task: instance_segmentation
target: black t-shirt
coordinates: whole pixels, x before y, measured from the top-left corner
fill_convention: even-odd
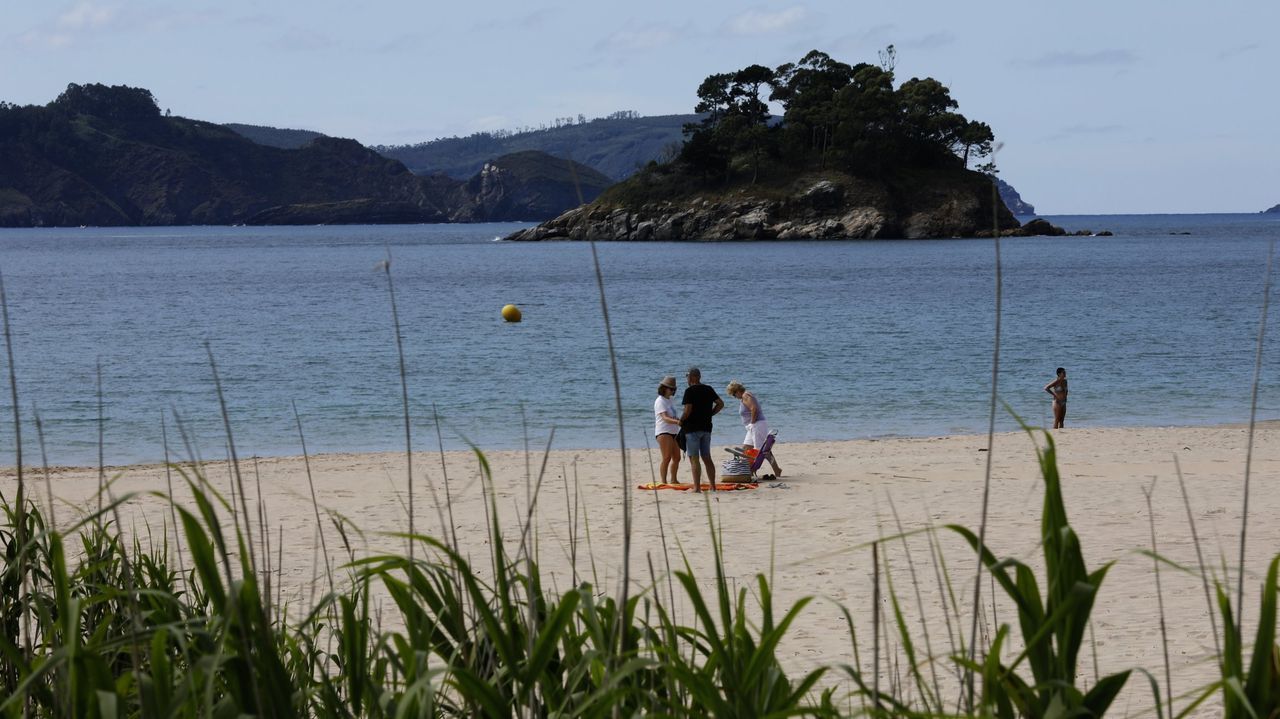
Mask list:
[[[715,400],[719,399],[718,395],[713,388],[705,384],[691,385],[685,390],[682,400],[682,405],[693,405],[689,416],[682,424],[682,428],[687,432],[712,431],[712,419]]]

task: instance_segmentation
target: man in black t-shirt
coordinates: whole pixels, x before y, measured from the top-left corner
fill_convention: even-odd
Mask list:
[[[712,416],[722,410],[724,403],[712,387],[702,384],[700,370],[692,366],[687,373],[687,387],[682,398],[683,412],[681,419],[681,426],[686,436],[686,453],[690,459],[696,492],[701,492],[701,475],[699,458],[706,469],[710,486],[713,491],[715,487],[715,469],[711,454],[711,446]]]

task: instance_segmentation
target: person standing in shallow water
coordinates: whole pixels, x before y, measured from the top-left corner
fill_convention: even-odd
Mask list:
[[[1053,397],[1052,404],[1054,420],[1053,429],[1064,428],[1068,391],[1068,382],[1065,368],[1059,367],[1056,371],[1056,378],[1045,386],[1044,390]]]

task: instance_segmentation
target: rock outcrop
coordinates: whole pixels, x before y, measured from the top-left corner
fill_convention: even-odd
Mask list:
[[[1056,226],[1041,218],[1036,218],[1027,222],[1015,231],[1009,234],[1016,236],[1065,236],[1067,233],[1063,228]],[[1086,231],[1080,234],[1092,234]]]
[[[539,151],[526,151],[511,154],[486,162],[479,172],[456,190],[451,197],[450,222],[541,220],[554,217],[569,208],[579,206],[578,192],[586,202],[594,199],[613,182],[601,173],[583,165],[556,158]]]
[[[989,235],[993,219],[989,178],[977,173],[960,170],[933,170],[908,173],[886,182],[830,172],[796,178],[780,193],[778,187],[745,187],[726,193],[635,204],[620,202],[619,194],[609,191],[593,204],[577,208],[539,225],[513,234],[506,239],[517,241],[553,240],[690,241],[886,238],[940,238],[976,236],[984,228]],[[1001,231],[1020,226],[1005,206],[994,208]]]

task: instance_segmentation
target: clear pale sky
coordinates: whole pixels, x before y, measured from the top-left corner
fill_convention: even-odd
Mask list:
[[[406,0],[278,2],[186,0],[0,0],[0,101],[45,104],[72,82],[144,86],[172,113],[198,119],[311,129],[372,144],[409,143],[485,130],[531,126],[580,113],[593,117],[624,109],[648,115],[691,112],[700,79],[755,63],[776,66],[818,48],[845,62],[876,61],[877,51],[892,43],[898,48],[897,79],[931,75],[949,86],[967,117],[988,122],[1004,145],[996,160],[1003,176],[1043,213],[1255,212],[1280,202],[1280,41],[1280,3],[1275,0],[1007,2],[813,0],[754,4],[712,0],[582,3]]]

